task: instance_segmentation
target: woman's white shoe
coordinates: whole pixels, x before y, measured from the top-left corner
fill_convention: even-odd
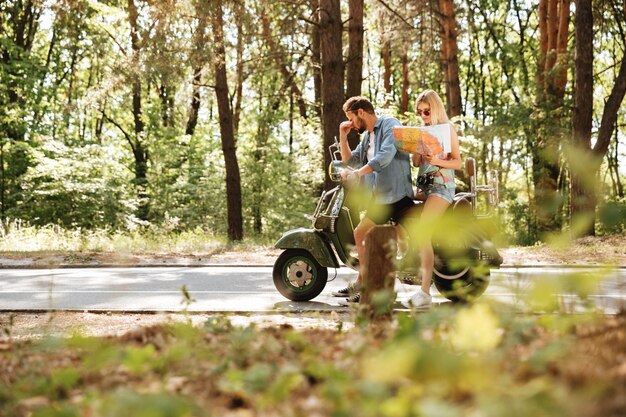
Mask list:
[[[406,303],[404,303],[405,307],[413,309],[429,309],[432,304],[432,296],[426,293],[420,288],[414,295],[410,297]]]

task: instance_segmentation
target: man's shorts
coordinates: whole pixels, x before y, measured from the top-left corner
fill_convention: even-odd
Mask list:
[[[384,204],[376,203],[373,198],[367,208],[365,216],[378,225],[385,224],[391,220],[397,223],[402,223],[414,205],[413,200],[406,196],[400,200],[391,204]]]
[[[454,188],[447,188],[444,184],[433,183],[428,186],[424,187],[425,189],[423,190],[426,200],[430,195],[436,196],[445,200],[451,204],[454,198],[455,190]]]

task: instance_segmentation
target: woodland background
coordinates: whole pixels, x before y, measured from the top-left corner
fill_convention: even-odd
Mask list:
[[[325,174],[329,158],[327,147],[345,116],[340,108],[346,97],[361,94],[370,97],[377,107],[411,125],[419,122],[413,111],[415,95],[428,87],[440,92],[460,132],[463,155],[478,159],[481,183],[491,169],[497,169],[501,187],[500,219],[511,244],[532,244],[562,230],[578,235],[623,233],[625,228],[624,169],[621,165],[626,137],[626,107],[622,104],[626,88],[626,3],[618,0],[463,1],[441,0],[291,0],[287,1],[169,0],[6,0],[0,3],[0,212],[3,235],[19,225],[123,233],[144,229],[227,237],[231,242],[249,238],[271,242],[287,229],[306,225],[321,190],[331,185]]]

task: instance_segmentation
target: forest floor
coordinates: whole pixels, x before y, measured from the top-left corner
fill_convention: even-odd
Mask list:
[[[247,247],[231,250],[220,247],[211,252],[189,253],[171,251],[167,252],[138,253],[108,252],[8,252],[0,253],[0,268],[16,268],[25,267],[48,268],[62,267],[147,266],[180,266],[229,265],[273,265],[281,250],[266,246]],[[501,248],[500,252],[504,260],[504,266],[557,265],[615,265],[626,266],[626,234],[599,237],[584,237],[560,246],[544,244],[530,247],[514,246]]]

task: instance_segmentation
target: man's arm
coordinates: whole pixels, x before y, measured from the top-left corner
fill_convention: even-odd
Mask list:
[[[395,140],[392,128],[396,126],[401,126],[401,123],[395,119],[389,120],[380,127],[381,142],[381,146],[380,150],[372,160],[368,162],[368,166],[370,166],[372,170],[378,172],[390,164],[396,154],[397,150],[395,144]]]
[[[348,164],[352,157],[352,152],[350,148],[347,140],[347,136],[349,132],[353,127],[352,121],[345,121],[340,124],[339,128],[340,140],[340,150],[343,163]]]

